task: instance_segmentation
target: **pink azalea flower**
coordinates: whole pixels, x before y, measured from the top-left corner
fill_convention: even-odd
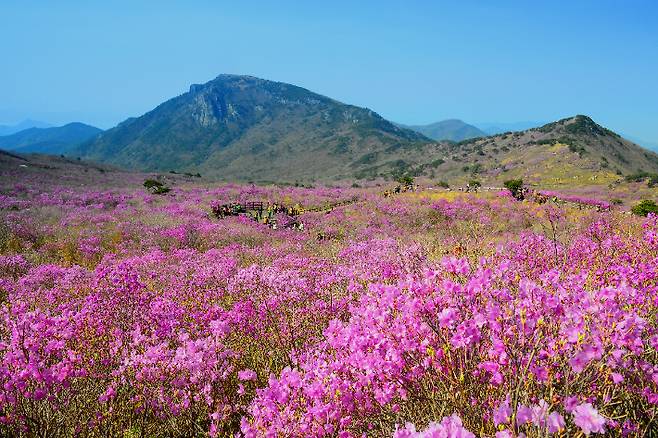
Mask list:
[[[238,378],[243,381],[248,381],[257,379],[256,378],[256,374],[253,370],[247,369],[239,371],[238,372]]]
[[[570,396],[568,397],[567,397],[563,400],[563,404],[565,408],[566,411],[570,413],[573,412],[573,411],[578,404],[579,401],[577,396]]]
[[[533,413],[531,408],[527,407],[523,405],[519,405],[517,409],[516,421],[518,425],[522,425],[527,423],[531,421]]]
[[[563,417],[557,412],[552,412],[548,417],[548,431],[551,433],[555,433],[559,432],[565,428],[565,421]]]
[[[431,422],[425,430],[421,432],[417,432],[415,427],[413,424],[409,423],[405,425],[405,429],[399,429],[394,432],[393,438],[465,438],[475,438],[475,435],[463,427],[460,417],[454,414],[452,416],[443,418],[441,422]]]
[[[509,404],[509,395],[499,406],[494,412],[494,424],[497,426],[501,424],[505,424],[509,423],[512,414],[512,410]]]
[[[548,416],[549,407],[545,400],[542,399],[538,404],[532,407],[532,417],[531,419],[534,424],[539,427],[544,427]]]
[[[606,421],[590,403],[583,403],[583,404],[576,406],[573,412],[573,421],[582,431],[586,436],[593,432],[596,433],[605,433],[605,425]]]
[[[105,402],[110,400],[114,398],[116,394],[116,389],[115,391],[114,387],[110,386],[111,387],[108,387],[104,394],[103,394],[99,397],[99,401],[101,402]]]
[[[613,383],[618,384],[624,381],[624,377],[621,374],[617,373],[611,373],[611,376]]]

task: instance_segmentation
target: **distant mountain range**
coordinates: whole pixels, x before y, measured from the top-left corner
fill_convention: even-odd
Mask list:
[[[346,104],[293,85],[246,76],[222,75],[202,85],[192,85],[188,92],[169,100],[142,116],[128,119],[117,126],[72,149],[70,154],[135,170],[200,172],[205,176],[226,180],[263,182],[274,181],[324,181],[358,179],[388,178],[405,174],[453,179],[479,177],[503,179],[513,175],[522,176],[531,180],[542,177],[560,181],[571,177],[616,180],[619,176],[641,170],[658,172],[658,157],[598,125],[586,116],[577,116],[528,130],[460,141],[435,141],[416,131],[397,126],[370,110]],[[458,131],[482,134],[478,129],[459,121],[435,124],[453,133]]]
[[[81,123],[75,122],[60,127],[40,128],[32,127],[13,134],[0,137],[0,149],[24,153],[60,154],[69,152],[73,148],[80,143],[88,140],[98,135],[102,130],[98,128]]]
[[[582,115],[511,133],[524,124],[481,125],[488,129],[504,129],[505,133],[487,136],[482,130],[458,120],[450,120],[411,129],[391,123],[369,109],[346,104],[293,85],[246,76],[221,75],[205,84],[191,86],[188,91],[163,103],[142,116],[130,118],[108,131],[77,123],[58,128],[41,129],[32,128],[10,136],[0,137],[0,148],[21,152],[35,152],[66,155],[109,164],[126,169],[164,172],[171,171],[200,173],[211,179],[234,181],[273,182],[323,182],[397,177],[403,175],[421,176],[452,181],[480,178],[497,183],[516,176],[535,183],[540,181],[551,184],[616,183],[622,176],[641,171],[658,173],[658,155],[640,147]]]
[[[431,139],[439,141],[441,140],[460,141],[473,138],[486,136],[488,134],[474,126],[457,119],[449,119],[426,125],[405,125],[399,124],[398,126],[416,131]]]
[[[4,136],[13,134],[29,128],[47,128],[53,126],[44,122],[28,119],[27,119],[15,125],[0,125],[0,136]]]

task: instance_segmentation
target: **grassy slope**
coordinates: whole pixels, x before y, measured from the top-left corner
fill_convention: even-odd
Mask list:
[[[522,178],[529,183],[545,186],[566,186],[616,183],[626,175],[641,171],[658,172],[658,155],[642,148],[597,125],[585,116],[577,116],[523,132],[503,134],[454,144],[442,143],[434,146],[433,156],[444,159],[445,163],[434,169],[434,178],[461,183],[473,178],[497,184],[512,178]]]

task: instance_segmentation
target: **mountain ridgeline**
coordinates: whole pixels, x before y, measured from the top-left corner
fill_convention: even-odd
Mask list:
[[[189,91],[164,103],[140,117],[129,119],[76,149],[76,153],[86,159],[108,162],[125,168],[152,171],[180,170],[197,172],[220,179],[231,180],[278,181],[352,178],[355,172],[354,163],[370,153],[372,157],[388,156],[392,161],[402,151],[421,147],[431,140],[414,131],[397,127],[371,110],[345,104],[296,86],[247,76],[221,75],[204,85],[192,85]],[[392,171],[394,163],[386,167]]]
[[[530,182],[548,182],[554,184],[614,183],[623,176],[639,172],[658,173],[658,156],[600,126],[586,116],[571,117],[533,129],[455,141],[435,141],[418,132],[391,123],[369,109],[348,105],[293,85],[246,76],[221,75],[208,83],[191,86],[188,92],[167,101],[140,117],[128,119],[117,126],[71,149],[68,154],[133,170],[156,171],[199,172],[210,179],[261,182],[321,182],[398,177],[402,175],[423,176],[451,181],[465,181],[474,178],[496,181],[520,177]],[[481,134],[462,122],[450,122],[448,127],[470,131],[466,135]]]
[[[7,136],[31,128],[46,128],[53,127],[49,124],[44,122],[30,119],[26,119],[14,125],[0,125],[0,136]]]
[[[439,143],[433,153],[442,156],[445,162],[437,169],[447,179],[485,179],[501,182],[507,179],[522,178],[528,182],[546,186],[602,184],[615,184],[622,180],[622,176],[645,173],[658,173],[658,155],[623,138],[614,132],[599,125],[587,116],[577,115],[525,131],[505,133],[482,138],[477,138],[451,144]]]
[[[68,152],[77,145],[90,139],[102,132],[101,129],[81,123],[75,122],[59,127],[42,128],[34,127],[23,130],[10,135],[0,137],[0,149],[8,150],[21,153],[37,153],[57,155]]]
[[[488,136],[485,132],[474,126],[457,119],[449,119],[425,125],[398,125],[401,127],[408,128],[420,133],[429,138],[439,141],[444,140],[457,141],[462,141],[468,139]]]

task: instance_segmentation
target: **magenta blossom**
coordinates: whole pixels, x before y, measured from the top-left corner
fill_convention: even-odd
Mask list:
[[[256,374],[253,370],[247,369],[238,372],[238,378],[243,381],[255,380],[256,378]]]
[[[586,436],[593,432],[596,433],[605,433],[605,418],[599,414],[597,410],[589,403],[583,403],[583,404],[576,406],[573,412],[573,421],[582,431]]]

